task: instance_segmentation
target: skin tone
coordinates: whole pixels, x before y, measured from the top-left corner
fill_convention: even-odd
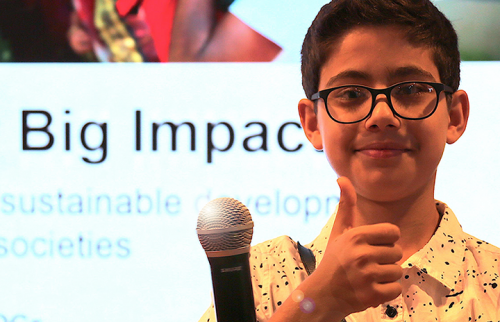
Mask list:
[[[321,100],[315,113],[314,102],[306,99],[299,101],[299,111],[305,134],[315,148],[324,150],[330,164],[340,177],[338,181],[341,191],[339,208],[324,256],[317,268],[297,289],[316,303],[315,311],[308,314],[302,312],[297,302],[289,297],[269,321],[339,321],[349,314],[377,306],[400,295],[402,291],[399,281],[402,275],[401,264],[429,241],[438,225],[440,216],[436,209],[434,198],[434,186],[437,168],[446,144],[455,143],[465,130],[469,111],[468,95],[463,91],[456,91],[449,107],[442,92],[438,107],[432,116],[423,120],[405,120],[394,116],[384,95],[377,96],[375,109],[368,119],[352,124],[339,124],[330,119]],[[350,84],[364,85],[375,88],[384,88],[403,81],[419,81],[440,82],[439,72],[433,61],[431,49],[410,45],[399,27],[392,26],[354,28],[339,40],[320,72],[319,90]]]
[[[68,31],[68,37],[69,43],[71,47],[77,54],[81,55],[85,55],[93,50],[92,45],[91,38],[88,32],[82,25],[80,21],[76,12],[73,12],[71,18],[71,23],[70,27]]]
[[[280,47],[251,28],[231,13],[225,11],[219,19],[215,8],[215,0],[178,0],[177,4],[172,33],[169,56],[169,60],[173,62],[234,62],[243,61],[247,62],[258,61],[271,61],[281,51]]]

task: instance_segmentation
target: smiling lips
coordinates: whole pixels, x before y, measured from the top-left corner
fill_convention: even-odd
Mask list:
[[[412,150],[405,146],[407,145],[395,142],[377,142],[364,145],[362,144],[360,148],[356,148],[355,151],[372,158],[381,159],[389,158],[399,156]]]

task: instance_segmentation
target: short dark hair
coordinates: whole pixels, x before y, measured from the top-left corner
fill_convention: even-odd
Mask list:
[[[306,96],[310,99],[313,94],[318,91],[320,72],[322,67],[329,58],[331,52],[338,40],[353,28],[363,26],[377,26],[394,25],[403,27],[409,42],[414,45],[430,47],[434,52],[433,56],[434,62],[438,69],[441,81],[457,91],[460,80],[460,58],[457,35],[450,21],[428,0],[334,0],[324,5],[309,28],[304,40],[302,48],[302,83]]]

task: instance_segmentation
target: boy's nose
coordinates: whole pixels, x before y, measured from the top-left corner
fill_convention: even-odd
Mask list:
[[[371,114],[367,119],[365,123],[366,128],[370,130],[398,129],[401,125],[401,121],[393,112],[386,97],[385,98],[383,95],[376,98],[374,108]]]

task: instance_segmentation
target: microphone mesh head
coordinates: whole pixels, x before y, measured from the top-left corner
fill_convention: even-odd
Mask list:
[[[247,207],[237,200],[232,198],[219,198],[211,201],[205,205],[199,214],[197,224],[197,230],[207,231],[213,230],[213,233],[203,233],[198,231],[198,237],[202,246],[205,251],[222,251],[242,248],[250,245],[253,233],[253,228],[246,228],[238,229],[238,227],[252,223],[251,215]],[[216,233],[216,231],[221,229],[236,230],[234,231]]]

